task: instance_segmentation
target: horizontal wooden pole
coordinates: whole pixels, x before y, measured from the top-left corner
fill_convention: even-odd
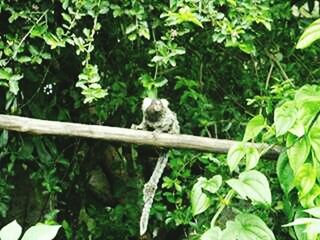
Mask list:
[[[176,134],[161,133],[123,128],[95,125],[91,125],[75,123],[43,120],[9,115],[0,114],[0,129],[4,129],[32,134],[43,135],[55,135],[77,137],[81,137],[128,143],[142,145],[148,145],[157,147],[178,148],[211,152],[222,153],[227,153],[231,146],[239,142],[238,141],[218,139],[181,134],[175,135]],[[274,158],[280,153],[282,147],[276,146],[268,151],[266,155],[269,157]],[[270,146],[266,144],[252,143],[248,143],[248,145],[253,145],[262,150]]]

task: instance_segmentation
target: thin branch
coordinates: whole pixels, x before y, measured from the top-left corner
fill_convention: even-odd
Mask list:
[[[148,145],[156,147],[177,148],[188,149],[211,152],[222,153],[227,153],[230,148],[235,144],[239,143],[238,141],[219,139],[181,134],[177,134],[159,133],[147,131],[136,130],[124,128],[94,125],[89,125],[76,123],[42,120],[16,116],[4,115],[0,114],[0,128],[8,130],[40,135],[55,135],[77,137],[82,137],[98,139],[142,145]],[[275,146],[268,151],[267,157],[275,159],[283,148]],[[269,144],[247,143],[248,146],[255,146],[260,150],[268,148]]]
[[[42,15],[38,18],[36,22],[29,30],[24,36],[21,40],[18,45],[15,49],[13,55],[9,58],[5,64],[5,66],[8,65],[11,60],[15,58],[18,53],[19,49],[28,37],[32,32],[33,30],[46,14],[48,13],[49,9],[45,10],[47,11],[44,11]]]

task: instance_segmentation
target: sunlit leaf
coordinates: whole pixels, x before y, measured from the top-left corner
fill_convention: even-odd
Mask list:
[[[312,23],[306,28],[304,32],[299,39],[297,44],[296,47],[297,49],[301,49],[305,48],[309,46],[315,41],[319,39],[320,39],[320,18]]]
[[[29,228],[24,235],[22,239],[23,240],[50,240],[54,239],[54,238],[58,232],[58,231],[61,226],[59,225],[51,225],[39,224]]]
[[[263,116],[262,115],[258,115],[254,117],[248,122],[248,123],[246,127],[245,133],[243,139],[243,141],[247,141],[256,137],[261,131],[265,126],[265,120]]]
[[[255,215],[251,214],[245,214],[243,213],[236,216],[235,221],[228,221],[225,229],[222,233],[221,239],[224,240],[261,240],[275,240],[275,237],[272,231],[268,227],[260,218]]]
[[[233,172],[238,166],[241,160],[242,159],[243,159],[246,153],[246,151],[243,143],[239,143],[234,145],[229,149],[227,157],[227,163],[231,172]]]
[[[261,173],[255,170],[251,170],[251,171],[244,172],[239,175],[239,179],[231,179],[225,182],[232,188],[243,198],[248,198],[252,201],[256,203],[259,203],[271,205],[271,192],[270,190],[268,181],[266,177]]]
[[[295,173],[296,173],[306,160],[310,152],[310,148],[311,148],[310,144],[307,138],[302,138],[298,139],[298,138],[290,134],[288,134],[286,143],[288,156],[290,165],[294,172]]]
[[[298,101],[304,102],[308,101],[312,101],[315,102],[320,101],[320,86],[316,85],[312,85],[306,84],[296,91],[295,96],[295,100]]]
[[[297,112],[296,105],[294,101],[289,101],[276,108],[274,115],[274,119],[276,131],[276,136],[280,136],[286,133],[294,124],[296,120],[297,116]]]
[[[312,208],[304,210],[304,212],[305,212],[317,218],[320,218],[320,207],[316,207]]]
[[[295,178],[295,184],[301,193],[301,197],[302,197],[306,194],[312,189],[315,184],[317,175],[316,170],[311,163],[305,163],[297,172]]]
[[[4,226],[0,231],[0,239],[3,240],[18,240],[22,232],[22,227],[18,224],[16,220],[15,220]]]
[[[218,227],[212,227],[203,234],[201,235],[200,240],[221,240],[221,236],[222,232],[220,228]]]
[[[319,162],[320,160],[320,127],[312,127],[309,134],[309,139],[313,152],[318,160]]]
[[[209,198],[202,190],[203,187],[207,181],[207,179],[203,177],[199,177],[201,178],[198,178],[197,182],[193,187],[191,191],[191,198],[192,212],[193,216],[197,215],[205,211],[211,204],[211,202]]]
[[[250,170],[254,168],[255,168],[258,163],[260,158],[260,154],[259,152],[255,147],[251,146],[246,148],[246,170]]]
[[[217,192],[222,184],[222,179],[221,175],[217,175],[213,177],[208,180],[205,181],[203,185],[203,189],[211,193],[213,193]]]

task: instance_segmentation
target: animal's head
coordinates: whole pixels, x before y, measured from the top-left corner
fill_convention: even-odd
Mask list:
[[[159,120],[164,113],[165,112],[164,110],[168,107],[169,103],[166,99],[158,99],[146,98],[143,100],[142,109],[142,110],[145,114],[146,119],[152,122],[155,122]]]

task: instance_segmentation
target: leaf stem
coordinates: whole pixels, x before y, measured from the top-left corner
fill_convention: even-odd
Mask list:
[[[221,213],[224,209],[227,205],[228,206],[235,193],[236,192],[232,189],[230,189],[226,195],[224,199],[222,199],[219,205],[219,207],[217,211],[211,221],[211,227],[215,226],[216,221]]]

